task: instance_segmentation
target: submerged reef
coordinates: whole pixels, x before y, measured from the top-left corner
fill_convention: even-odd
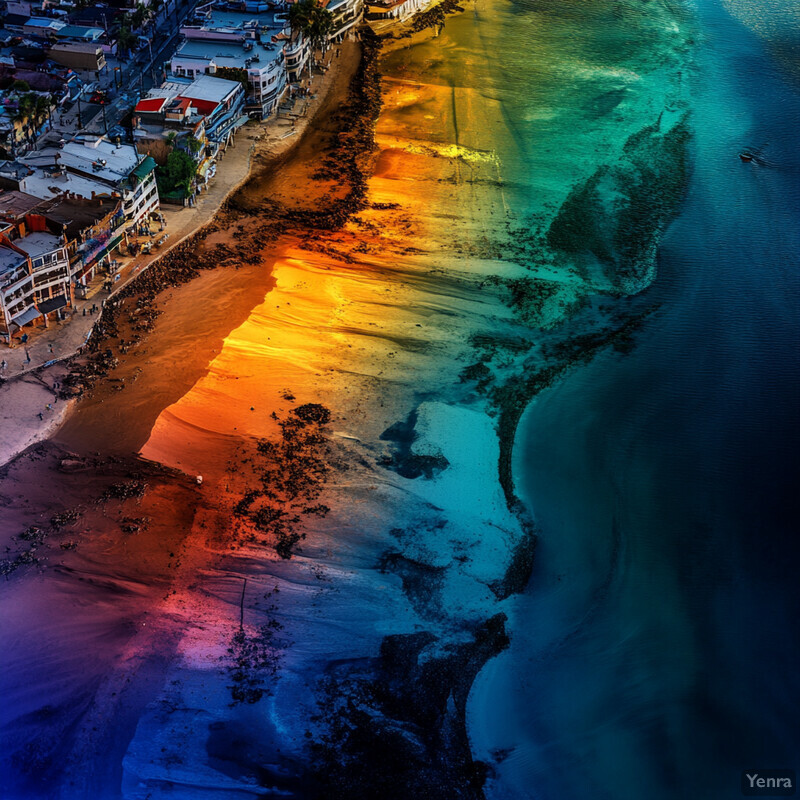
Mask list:
[[[634,293],[648,285],[654,275],[656,252],[661,233],[677,211],[688,181],[689,167],[687,144],[691,134],[687,112],[666,131],[661,120],[630,136],[625,144],[621,158],[614,165],[603,165],[589,178],[571,192],[547,230],[546,243],[557,254],[565,254],[583,268],[599,265],[615,289],[624,294]]]

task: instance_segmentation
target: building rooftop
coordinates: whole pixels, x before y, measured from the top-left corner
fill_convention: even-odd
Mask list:
[[[82,230],[94,225],[120,206],[120,201],[115,198],[99,198],[95,200],[70,197],[62,197],[49,203],[38,212],[61,225],[69,238],[72,238]]]
[[[60,236],[45,232],[33,232],[22,238],[15,241],[14,244],[29,255],[33,259],[43,254],[51,252],[63,246],[63,242]]]
[[[255,12],[229,10],[218,8],[213,8],[203,22],[203,28],[217,30],[225,29],[239,31],[249,30],[250,31],[264,28],[281,29],[286,25],[286,15],[270,10]]]
[[[100,138],[84,142],[76,141],[67,142],[62,148],[53,147],[34,152],[20,159],[26,165],[37,167],[53,167],[58,164],[110,185],[115,186],[128,178],[142,159],[133,145],[125,144],[117,145],[107,140]],[[50,178],[56,180],[60,183],[60,178]],[[77,192],[83,196],[88,196],[82,192]]]
[[[140,113],[156,113],[161,112],[169,100],[169,96],[163,96],[159,97],[150,97],[140,100],[135,107],[135,112]]]
[[[30,194],[43,199],[55,198],[68,192],[84,198],[90,199],[94,196],[110,196],[112,189],[106,183],[64,171],[58,176],[51,175],[40,169],[36,169],[32,175],[25,177],[21,184],[24,191]]]
[[[65,39],[70,38],[79,39],[85,41],[95,41],[103,36],[104,32],[103,28],[90,27],[75,25],[66,25],[57,32],[58,37]]]
[[[31,168],[17,161],[7,161],[0,161],[0,175],[16,180],[19,180],[29,174]]]
[[[14,190],[5,190],[0,193],[0,214],[18,218],[23,216],[42,203],[42,199],[21,191]]]
[[[250,68],[264,69],[269,67],[272,62],[280,60],[282,53],[282,48],[276,44],[267,46],[261,43],[253,43],[251,50],[246,50],[243,43],[208,40],[185,40],[176,52],[174,58],[185,58],[201,60],[206,63],[212,62],[219,67],[229,67],[243,69],[247,69],[250,61]]]
[[[17,266],[26,259],[25,257],[5,244],[0,243],[0,276]]]
[[[30,29],[39,29],[57,31],[59,31],[67,26],[65,22],[50,17],[32,17],[22,24],[23,26]]]
[[[200,75],[190,85],[181,89],[180,96],[191,100],[202,100],[215,103],[222,103],[232,95],[242,85],[237,82],[208,75]]]

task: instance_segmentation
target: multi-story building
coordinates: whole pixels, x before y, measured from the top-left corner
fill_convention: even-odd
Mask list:
[[[272,12],[249,13],[207,7],[194,24],[182,26],[181,31],[185,39],[171,59],[171,71],[174,76],[194,78],[204,74],[228,78],[240,75],[246,80],[245,112],[263,119],[276,109],[287,88],[286,56],[284,45],[285,36],[279,37],[286,26],[286,17]]]
[[[427,0],[368,0],[366,16],[368,20],[404,20],[427,6]]]
[[[51,232],[46,217],[29,213],[20,224],[0,235],[0,340],[9,345],[15,335],[21,335],[26,326],[45,326],[55,318],[63,318],[72,305],[69,261],[64,236]]]
[[[228,145],[236,127],[244,123],[245,91],[241,82],[222,79],[201,73],[194,80],[174,78],[151,92],[136,105],[135,114],[143,122],[155,122],[174,130],[181,128],[192,129],[202,121],[204,138],[218,147]]]
[[[150,157],[141,155],[133,145],[112,143],[102,137],[85,141],[66,142],[62,147],[52,147],[39,150],[20,159],[20,163],[30,168],[30,173],[19,181],[19,189],[42,199],[49,199],[68,193],[88,199],[103,196],[121,198],[125,228],[130,228],[139,224],[159,209],[159,198],[154,172],[157,163]]]
[[[330,0],[326,7],[333,15],[333,29],[329,39],[332,41],[342,41],[345,37],[359,22],[363,16],[364,8],[364,4],[363,0]]]
[[[38,216],[45,218],[47,230],[57,236],[63,236],[70,266],[70,276],[74,294],[82,297],[97,274],[98,268],[112,257],[112,253],[124,239],[122,204],[120,198],[106,198],[86,199],[68,194],[62,195],[52,200],[43,200],[22,192],[11,190],[0,191],[0,232],[13,240],[30,228],[30,220]]]
[[[74,293],[79,297],[84,297],[91,283],[98,275],[98,269],[112,259],[116,250],[125,240],[124,216],[121,198],[102,198],[88,199],[71,196],[61,196],[51,201],[40,201],[37,211],[47,218],[64,235],[70,266],[70,275]]]

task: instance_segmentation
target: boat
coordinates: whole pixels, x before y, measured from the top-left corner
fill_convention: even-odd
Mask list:
[[[749,162],[753,161],[754,157],[750,152],[746,151],[742,151],[739,155],[740,159],[744,162]]]

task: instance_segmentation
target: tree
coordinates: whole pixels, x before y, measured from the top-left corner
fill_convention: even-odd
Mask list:
[[[133,28],[144,28],[149,21],[151,13],[149,9],[145,7],[142,3],[138,3],[130,19]]]
[[[249,94],[249,83],[248,74],[245,69],[230,67],[218,67],[216,72],[215,77],[227,80],[236,81],[241,83],[246,94]]]
[[[195,156],[199,153],[203,146],[203,143],[192,135],[188,137],[187,143],[189,152],[194,156]]]
[[[320,0],[298,0],[289,7],[289,21],[292,29],[300,31],[309,40],[312,52],[320,48],[324,48],[333,29],[333,14],[321,5]]]
[[[130,53],[137,41],[137,38],[126,24],[123,24],[119,31],[117,38],[118,51],[120,50],[126,53]]]
[[[175,149],[168,155],[166,167],[159,167],[157,171],[157,177],[160,191],[165,194],[172,194],[178,192],[186,196],[191,195],[197,170],[197,165],[190,155],[184,151]]]

